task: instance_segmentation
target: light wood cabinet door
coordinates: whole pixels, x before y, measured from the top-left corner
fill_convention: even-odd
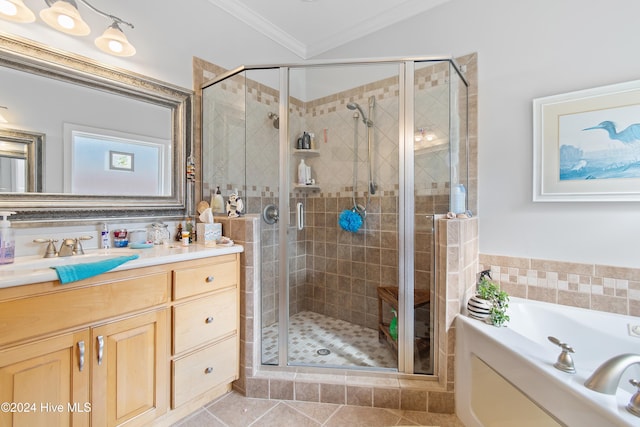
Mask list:
[[[168,404],[167,336],[169,332],[167,328],[168,309],[163,309],[142,314],[93,328],[91,334],[94,353],[92,383],[92,427],[105,426],[111,427],[125,424],[129,426],[144,425],[166,412]]]
[[[89,329],[78,332],[65,334],[24,345],[19,345],[0,351],[0,402],[5,405],[0,412],[0,426],[29,427],[48,426],[88,426],[91,407],[89,399],[90,362]]]

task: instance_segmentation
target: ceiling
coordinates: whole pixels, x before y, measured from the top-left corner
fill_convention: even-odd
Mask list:
[[[346,43],[419,14],[449,0],[207,0],[211,3],[227,12],[304,59],[308,59]]]

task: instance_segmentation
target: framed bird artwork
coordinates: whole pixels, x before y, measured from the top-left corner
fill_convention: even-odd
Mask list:
[[[640,201],[640,80],[533,99],[534,146],[533,201]]]

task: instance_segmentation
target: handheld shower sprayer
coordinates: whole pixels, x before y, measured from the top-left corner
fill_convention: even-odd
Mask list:
[[[351,110],[356,110],[356,109],[360,112],[363,122],[367,127],[371,127],[373,126],[373,122],[367,118],[367,117],[363,110],[359,104],[355,102],[350,102],[347,104],[347,108]]]

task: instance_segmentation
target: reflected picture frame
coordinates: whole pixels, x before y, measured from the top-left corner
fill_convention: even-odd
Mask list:
[[[129,171],[134,172],[134,153],[129,153],[109,150],[109,168],[112,170]]]
[[[640,81],[628,82],[533,99],[533,202],[604,201],[640,201]]]

